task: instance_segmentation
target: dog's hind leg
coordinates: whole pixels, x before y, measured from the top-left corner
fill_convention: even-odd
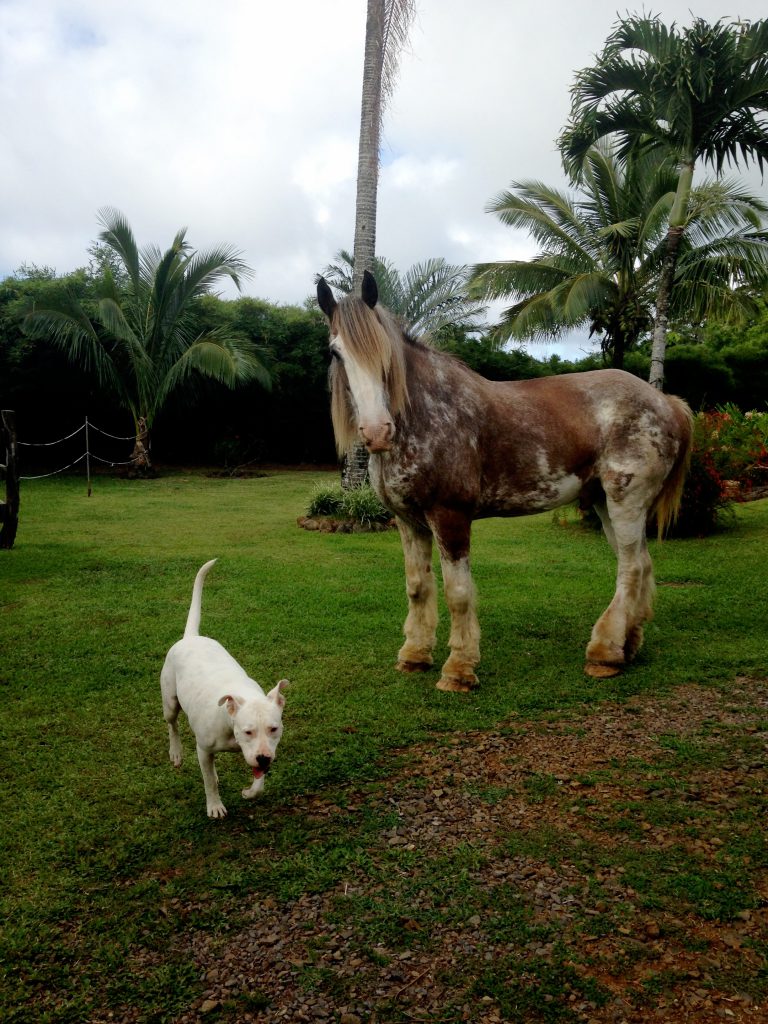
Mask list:
[[[214,818],[222,818],[227,815],[227,811],[220,798],[218,784],[218,778],[214,764],[214,754],[202,749],[198,744],[197,753],[203,779],[206,797],[207,811],[208,816]]]
[[[161,687],[164,719],[168,725],[169,735],[169,755],[171,763],[177,768],[182,764],[183,752],[177,722],[181,707],[176,692],[175,674],[173,669],[166,661],[161,674]]]

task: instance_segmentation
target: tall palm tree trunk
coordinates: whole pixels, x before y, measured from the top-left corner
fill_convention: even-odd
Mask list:
[[[373,269],[376,238],[377,195],[382,109],[382,80],[384,57],[385,0],[368,0],[359,142],[354,249],[353,292],[359,295],[364,271]]]
[[[405,41],[413,11],[412,0],[367,0],[367,13],[359,143],[352,293],[360,295],[364,270],[373,270],[376,241],[377,197],[382,116],[387,94],[391,92],[396,74],[398,53]],[[363,485],[368,475],[368,455],[364,446],[360,446],[348,454],[342,467],[342,485],[347,488]]]
[[[678,254],[684,231],[682,225],[669,229],[665,256],[662,266],[656,298],[656,314],[653,333],[649,383],[656,388],[663,391],[665,357],[669,312]]]
[[[656,300],[656,316],[654,324],[649,382],[659,390],[663,390],[666,342],[670,305],[680,247],[685,229],[694,173],[694,160],[691,155],[681,161],[675,199],[670,213],[665,255],[661,270]]]
[[[145,476],[154,474],[150,456],[150,442],[149,431],[146,416],[139,416],[135,428],[136,434],[134,446],[130,459],[131,463],[129,474],[133,476]]]

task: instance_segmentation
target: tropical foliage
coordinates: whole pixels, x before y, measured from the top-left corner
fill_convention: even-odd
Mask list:
[[[527,229],[541,248],[534,260],[487,263],[474,267],[471,287],[486,298],[512,298],[515,302],[503,313],[500,335],[521,339],[555,339],[569,329],[584,326],[600,338],[603,351],[617,368],[652,323],[655,293],[664,262],[666,226],[674,195],[676,172],[671,160],[658,154],[632,155],[622,162],[606,144],[589,149],[576,197],[537,182],[521,182],[496,197],[488,207],[508,226]],[[737,319],[756,313],[753,287],[768,284],[768,239],[760,229],[767,206],[733,181],[706,181],[693,191],[688,212],[688,232],[678,265],[674,312],[699,318],[711,314]]]
[[[757,496],[764,496],[768,491],[768,413],[744,412],[733,406],[727,406],[720,409],[699,413],[695,419],[692,455],[676,530],[676,535],[705,536],[732,516],[734,503]]]
[[[468,269],[462,266],[450,265],[441,257],[414,264],[402,275],[390,260],[375,256],[372,271],[376,279],[381,304],[400,319],[405,328],[419,336],[428,335],[437,340],[447,328],[462,330],[478,330],[485,326],[482,322],[488,309],[477,299],[469,296],[467,285]],[[354,271],[354,256],[342,249],[336,256],[336,260],[323,271],[323,275],[329,284],[342,294],[349,294],[353,291]]]
[[[630,15],[617,23],[594,67],[580,71],[573,87],[571,117],[559,141],[566,165],[574,176],[578,176],[594,143],[609,136],[616,139],[619,157],[627,158],[633,151],[653,149],[672,156],[678,169],[675,197],[669,216],[664,262],[658,281],[650,380],[655,386],[662,387],[668,319],[678,260],[689,217],[694,171],[699,161],[713,166],[719,176],[724,165],[755,159],[761,169],[768,156],[768,21],[710,24],[697,17],[690,27],[665,26],[658,17]]]
[[[26,329],[36,336],[44,336],[65,352],[73,362],[97,376],[100,386],[109,390],[133,416],[137,439],[136,462],[149,465],[148,436],[156,416],[172,392],[196,373],[230,387],[253,379],[268,387],[270,377],[253,344],[243,335],[222,326],[199,332],[194,303],[226,277],[239,288],[241,277],[249,268],[235,249],[222,245],[199,254],[186,242],[186,228],[179,231],[164,254],[155,245],[139,249],[127,220],[117,211],[106,207],[98,215],[104,229],[98,237],[118,262],[125,279],[118,281],[106,260],[94,302],[85,302],[71,289],[45,308],[33,307],[25,318]]]

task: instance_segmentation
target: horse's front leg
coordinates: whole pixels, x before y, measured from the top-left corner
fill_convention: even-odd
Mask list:
[[[437,587],[432,565],[432,534],[428,529],[420,530],[398,518],[397,522],[403,547],[409,611],[404,626],[405,642],[399,652],[397,667],[401,672],[427,671],[432,665],[438,619],[437,604]]]
[[[471,523],[469,518],[457,513],[443,513],[431,521],[439,547],[446,603],[451,616],[451,630],[449,640],[450,654],[442,669],[441,677],[436,688],[446,691],[469,692],[478,687],[479,682],[474,670],[480,659],[480,630],[476,610],[475,587],[471,576],[469,556]]]

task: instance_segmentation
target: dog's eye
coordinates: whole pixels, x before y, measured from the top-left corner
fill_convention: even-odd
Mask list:
[[[249,737],[249,738],[253,736],[253,731],[251,730],[245,730],[244,733],[245,736]]]
[[[279,727],[274,726],[269,728],[269,733],[273,735],[279,732]]]

